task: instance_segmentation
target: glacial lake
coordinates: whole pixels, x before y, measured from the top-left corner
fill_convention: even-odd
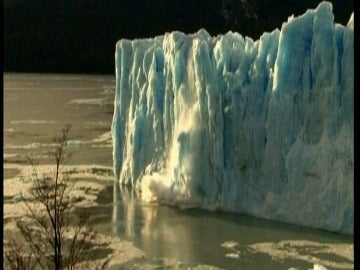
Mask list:
[[[256,218],[245,215],[219,212],[212,212],[196,209],[183,209],[162,205],[146,204],[140,201],[132,191],[120,186],[115,182],[108,188],[109,198],[99,203],[99,207],[88,212],[98,217],[96,227],[98,233],[130,241],[137,247],[145,252],[147,266],[151,257],[152,269],[170,269],[162,264],[164,258],[177,262],[175,269],[187,269],[198,266],[196,269],[271,269],[312,269],[315,263],[323,265],[330,269],[354,269],[353,237],[344,235]],[[108,178],[115,178],[112,174],[112,145],[110,129],[112,120],[115,89],[115,76],[92,75],[26,74],[4,73],[4,179],[15,179],[23,166],[28,166],[25,155],[29,155],[39,165],[53,164],[53,139],[68,122],[72,124],[68,149],[72,153],[69,165],[87,168],[86,178],[95,183],[100,183],[105,171]],[[142,269],[142,259],[137,259],[122,266],[121,269]]]

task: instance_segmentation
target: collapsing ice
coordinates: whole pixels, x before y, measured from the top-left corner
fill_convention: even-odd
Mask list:
[[[290,17],[280,30],[264,33],[257,42],[233,32],[212,38],[204,29],[192,35],[174,32],[150,39],[132,40],[120,40],[116,46],[116,92],[112,127],[114,171],[121,184],[128,184],[140,189],[143,200],[158,201],[188,207],[192,206],[246,213],[256,216],[352,234],[354,202],[353,187],[353,162],[354,34],[353,30],[354,18],[352,14],[347,26],[335,24],[331,3],[323,2],[314,10],[309,10],[298,18]]]

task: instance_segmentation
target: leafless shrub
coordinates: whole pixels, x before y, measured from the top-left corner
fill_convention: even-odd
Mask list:
[[[50,177],[45,175],[40,177],[35,168],[33,160],[27,156],[27,159],[33,169],[33,185],[30,190],[32,201],[24,200],[27,210],[27,215],[22,219],[16,222],[24,243],[20,245],[17,240],[8,237],[9,246],[8,251],[3,254],[11,270],[16,270],[24,269],[28,270],[37,268],[61,270],[65,269],[72,270],[79,268],[79,263],[91,260],[89,250],[89,244],[94,240],[95,234],[87,218],[79,220],[74,226],[70,226],[71,221],[69,213],[72,203],[67,193],[68,185],[68,179],[67,175],[61,172],[61,165],[63,165],[66,159],[65,150],[67,145],[69,132],[71,128],[70,124],[64,127],[60,136],[54,139],[57,145],[54,152],[56,166],[54,175]],[[106,269],[110,258],[95,266],[92,264],[92,269]]]

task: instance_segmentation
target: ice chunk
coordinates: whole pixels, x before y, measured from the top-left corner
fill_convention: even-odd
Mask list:
[[[239,246],[239,243],[235,241],[227,241],[223,243],[222,242],[221,247],[228,249],[234,249]]]
[[[314,264],[313,270],[327,270],[327,268],[319,264]]]

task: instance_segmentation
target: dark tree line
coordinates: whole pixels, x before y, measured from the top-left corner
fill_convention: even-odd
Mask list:
[[[130,39],[160,35],[173,30],[179,30],[189,34],[204,28],[212,35],[222,34],[230,30],[239,32],[250,37],[257,38],[265,31],[271,31],[282,24],[290,14],[300,15],[308,8],[314,8],[322,0],[210,0],[194,0],[190,1],[174,0],[108,0],[104,1],[96,0],[34,0],[30,1],[22,0],[4,0],[4,71],[33,72],[84,73],[105,73],[114,74],[114,53],[116,41],[122,38]],[[332,0],[335,16],[337,22],[346,23],[353,9],[353,1],[347,0]]]

